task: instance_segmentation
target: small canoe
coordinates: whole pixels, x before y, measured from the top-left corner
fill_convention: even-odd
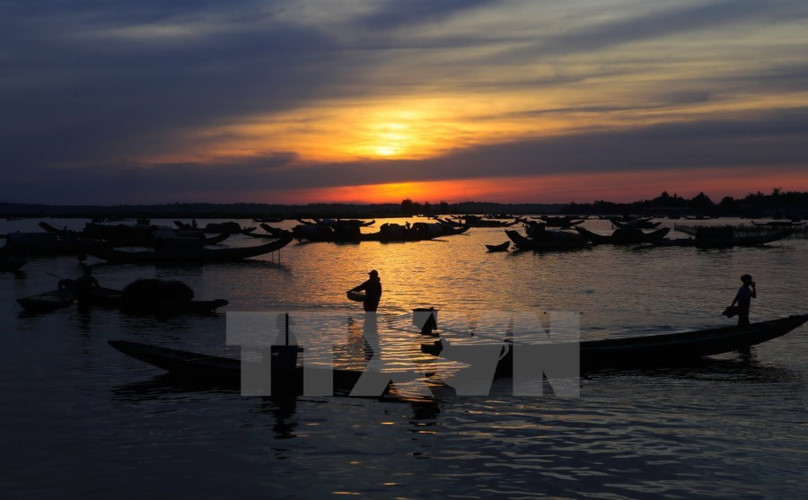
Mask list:
[[[27,313],[44,313],[71,306],[76,303],[74,291],[68,288],[49,291],[16,300]],[[101,288],[92,292],[90,296],[90,305],[98,305],[107,306],[115,303],[120,300],[121,292],[113,289]]]
[[[506,242],[496,245],[489,245],[487,244],[485,245],[489,252],[500,252],[507,251],[510,245],[510,241],[506,241]]]
[[[39,294],[17,299],[17,301],[23,308],[26,312],[35,313],[41,313],[48,312],[69,306],[74,303],[74,295],[72,291],[66,290],[53,290]]]

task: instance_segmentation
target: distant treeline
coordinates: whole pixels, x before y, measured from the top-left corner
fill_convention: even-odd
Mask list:
[[[604,201],[583,204],[571,203],[562,207],[561,212],[569,214],[609,214],[618,213],[656,215],[697,215],[763,217],[808,217],[808,192],[784,192],[776,187],[769,195],[760,192],[749,194],[743,198],[724,197],[717,204],[702,192],[690,199],[665,192],[653,199],[626,203],[616,203]]]
[[[278,217],[287,219],[321,217],[344,218],[376,218],[418,215],[476,214],[485,215],[510,215],[560,213],[575,215],[626,214],[649,215],[704,215],[762,217],[768,216],[797,217],[808,217],[808,193],[790,192],[774,189],[770,194],[754,193],[738,199],[726,197],[716,203],[702,192],[690,199],[665,192],[653,199],[626,203],[599,201],[590,203],[548,204],[512,204],[481,202],[439,203],[421,202],[405,199],[399,204],[348,204],[324,203],[292,205],[246,203],[224,204],[196,203],[179,203],[152,205],[121,205],[111,206],[89,205],[57,205],[0,203],[0,217],[138,218],[142,217],[187,219],[266,218]]]

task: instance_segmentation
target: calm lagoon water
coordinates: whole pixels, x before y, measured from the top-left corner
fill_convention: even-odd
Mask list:
[[[392,402],[358,398],[300,397],[293,401],[275,401],[222,390],[192,390],[169,383],[159,370],[124,356],[107,345],[107,339],[124,339],[235,357],[239,349],[225,344],[227,311],[336,311],[346,318],[329,333],[345,336],[338,350],[347,363],[362,361],[361,308],[345,299],[344,291],[363,281],[371,267],[379,270],[384,286],[380,322],[402,360],[416,353],[420,341],[410,320],[412,307],[438,306],[442,329],[462,328],[463,318],[493,311],[580,311],[582,338],[591,339],[678,331],[733,324],[719,313],[732,300],[742,273],[751,273],[758,284],[759,298],[753,302],[752,321],[807,312],[808,240],[789,240],[762,248],[702,251],[691,248],[636,249],[607,246],[571,253],[486,253],[484,245],[505,242],[504,230],[487,228],[435,241],[403,244],[291,244],[279,254],[242,263],[188,267],[109,265],[91,259],[102,286],[121,287],[139,277],[178,279],[190,284],[199,299],[225,298],[231,302],[215,317],[184,316],[167,320],[123,315],[115,311],[66,309],[42,316],[22,317],[15,299],[54,288],[57,276],[77,275],[75,258],[31,259],[22,278],[0,274],[0,307],[4,346],[0,354],[0,388],[5,397],[0,419],[2,498],[222,498],[307,498],[352,495],[375,498],[576,497],[580,498],[719,497],[806,498],[808,336],[805,327],[754,348],[750,356],[726,355],[698,366],[594,374],[582,378],[580,399],[510,396],[507,379],[495,381],[491,396],[444,396],[432,402]],[[3,222],[0,233],[37,230],[36,220]],[[584,226],[606,234],[610,223],[591,220]],[[237,236],[228,245],[253,245],[262,241]],[[49,222],[80,229],[83,219]]]

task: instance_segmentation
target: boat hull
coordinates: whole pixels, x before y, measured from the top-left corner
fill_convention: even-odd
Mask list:
[[[205,300],[144,302],[140,301],[124,300],[121,290],[107,289],[102,289],[99,291],[91,293],[84,307],[97,307],[117,309],[127,313],[140,314],[151,314],[164,316],[186,314],[214,314],[217,308],[227,305],[228,301],[223,299]],[[75,294],[71,289],[58,289],[18,299],[18,302],[27,313],[45,313],[68,307],[76,303]]]
[[[581,249],[587,246],[586,240],[577,233],[562,231],[546,231],[546,237],[540,238],[528,238],[513,230],[505,230],[506,234],[513,242],[517,248],[523,250],[546,251],[561,251]]]
[[[236,247],[211,249],[203,248],[191,250],[142,251],[138,252],[120,251],[104,246],[96,246],[88,250],[88,255],[115,263],[148,264],[196,264],[216,262],[231,262],[259,256],[279,250],[292,241],[290,235],[272,242],[262,245],[247,247]]]
[[[690,362],[708,356],[746,350],[750,347],[784,335],[808,322],[808,314],[755,323],[746,327],[730,326],[698,331],[604,340],[585,341],[578,344],[580,367],[582,372],[603,369],[656,367],[673,365]],[[498,377],[511,377],[513,372],[513,346],[509,343],[502,348],[504,352],[495,372]],[[446,340],[421,348],[426,353],[440,355]]]
[[[241,361],[236,359],[207,355],[186,351],[121,340],[111,340],[107,342],[113,347],[124,354],[167,371],[172,375],[185,381],[195,384],[237,389],[241,387]],[[277,368],[272,364],[272,394],[304,394],[304,371],[303,367],[285,368]],[[362,375],[362,371],[331,369],[333,379],[333,395],[348,395]],[[319,370],[308,368],[314,371]]]

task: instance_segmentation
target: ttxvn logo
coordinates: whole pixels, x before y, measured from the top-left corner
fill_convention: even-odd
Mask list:
[[[273,379],[293,373],[302,377],[302,394],[310,396],[329,396],[334,394],[335,381],[342,385],[349,384],[349,396],[375,397],[382,395],[390,384],[406,387],[408,392],[423,395],[431,395],[431,386],[438,384],[451,387],[460,396],[488,395],[495,377],[511,379],[513,394],[519,396],[542,396],[546,382],[558,398],[577,398],[580,394],[580,314],[572,312],[551,312],[544,315],[549,319],[547,330],[535,313],[524,311],[490,311],[474,315],[464,314],[449,315],[453,328],[437,331],[437,309],[413,310],[413,320],[407,330],[395,329],[392,321],[374,312],[366,312],[357,320],[349,319],[357,336],[360,322],[366,362],[360,371],[335,368],[334,352],[348,342],[345,331],[346,319],[344,311],[306,311],[289,314],[277,311],[243,312],[227,312],[227,344],[241,346],[241,394],[252,396],[271,396],[273,391]],[[401,339],[419,340],[419,334],[439,335],[440,339],[421,351],[434,354],[434,363],[402,355]]]

